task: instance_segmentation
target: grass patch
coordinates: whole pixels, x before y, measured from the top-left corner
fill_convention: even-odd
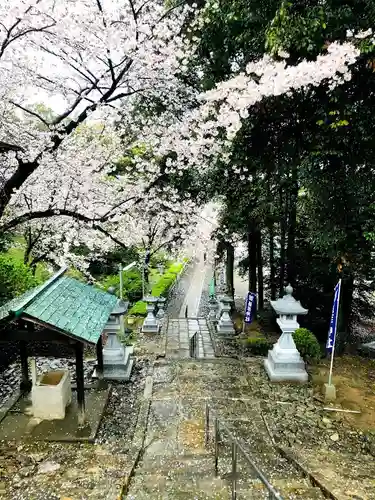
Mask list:
[[[51,275],[46,265],[42,263],[37,263],[36,269],[35,276],[37,280],[42,282],[47,280]],[[8,249],[8,251],[4,254],[8,255],[18,262],[23,263],[24,259],[24,248],[16,246],[17,247],[12,247]]]

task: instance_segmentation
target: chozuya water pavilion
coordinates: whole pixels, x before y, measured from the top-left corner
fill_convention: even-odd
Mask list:
[[[18,342],[22,371],[20,389],[0,412],[1,427],[6,427],[7,415],[11,410],[13,421],[17,421],[17,414],[21,420],[22,408],[26,406],[25,400],[29,399],[34,383],[30,380],[28,359],[30,347],[36,347],[40,341],[62,344],[75,355],[76,387],[71,387],[70,381],[68,390],[75,389],[73,400],[74,409],[70,411],[70,421],[69,428],[65,429],[61,419],[59,430],[52,429],[54,423],[42,421],[36,428],[49,427],[51,436],[58,434],[63,440],[69,440],[69,435],[74,434],[73,439],[78,439],[76,430],[81,428],[81,438],[85,440],[94,438],[108,397],[109,388],[103,381],[103,357],[102,332],[118,300],[115,296],[69,277],[65,275],[67,268],[62,268],[46,282],[7,303],[0,307],[0,342]],[[93,386],[84,387],[84,345],[96,346],[97,363],[96,368],[97,383]],[[46,381],[41,384],[59,384],[50,377],[50,382]],[[84,427],[89,428],[89,434],[82,433]],[[0,438],[4,437],[0,428]],[[45,430],[42,434],[49,433]]]

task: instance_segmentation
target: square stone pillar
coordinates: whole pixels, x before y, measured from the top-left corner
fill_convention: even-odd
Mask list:
[[[127,381],[130,377],[133,364],[133,360],[131,359],[131,355],[134,351],[132,346],[125,347],[120,341],[116,332],[112,331],[107,333],[108,337],[105,345],[103,349],[103,379],[110,380]]]

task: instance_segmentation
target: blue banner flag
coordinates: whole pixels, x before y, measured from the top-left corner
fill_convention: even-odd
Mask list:
[[[334,297],[331,317],[328,338],[326,346],[327,352],[331,353],[334,347],[337,327],[338,314],[339,310],[340,293],[341,285],[341,279],[336,286],[334,290]]]
[[[253,312],[255,311],[256,303],[256,294],[251,292],[248,292],[246,299],[245,308],[245,317],[244,319],[245,323],[249,324],[252,322],[253,316]]]

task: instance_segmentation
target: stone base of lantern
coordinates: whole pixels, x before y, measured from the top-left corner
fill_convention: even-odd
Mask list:
[[[290,346],[290,341],[288,348],[282,348],[283,340],[287,340],[283,337],[291,334],[282,334],[278,342],[275,344],[273,349],[268,352],[268,357],[264,362],[265,369],[271,381],[276,382],[281,382],[285,381],[305,383],[308,381],[308,375],[305,368],[305,364],[298,351],[295,347]]]
[[[219,321],[217,327],[217,333],[220,334],[235,334],[233,323],[228,314],[226,319],[224,313],[222,317]]]
[[[146,317],[143,324],[142,329],[142,333],[159,333],[160,329],[160,327],[159,323],[156,319],[155,317],[151,318]]]
[[[105,380],[124,381],[128,381],[130,378],[134,360],[130,358],[133,352],[133,347],[131,346],[126,347],[122,346],[121,349],[109,349],[107,350],[103,349],[103,377]],[[92,377],[97,379],[96,366]]]

